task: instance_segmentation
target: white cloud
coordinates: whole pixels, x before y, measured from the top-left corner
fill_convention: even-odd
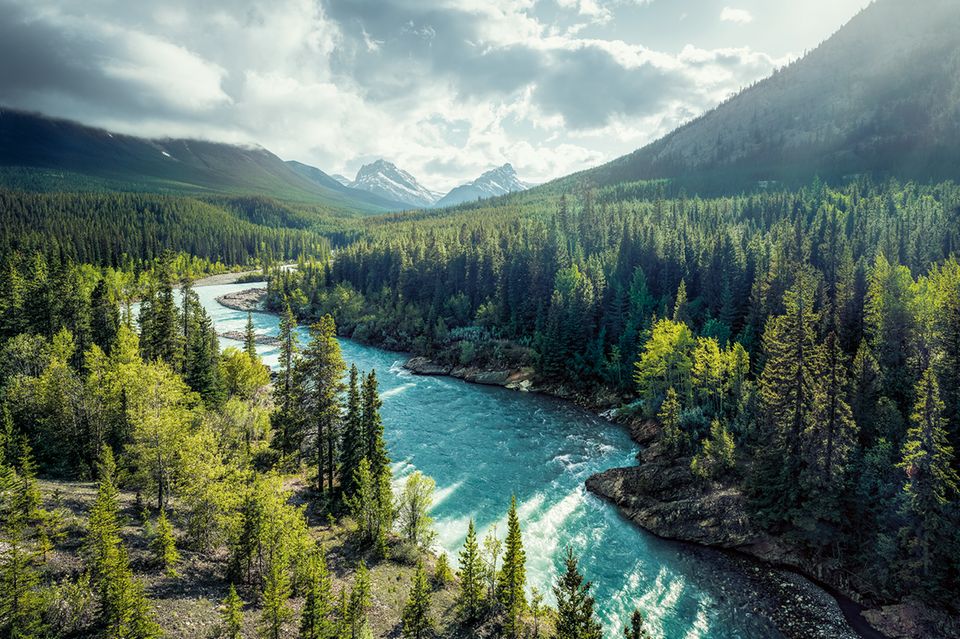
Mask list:
[[[739,24],[747,24],[753,21],[753,16],[749,11],[742,9],[738,9],[727,6],[722,9],[720,16],[721,21],[731,22]]]

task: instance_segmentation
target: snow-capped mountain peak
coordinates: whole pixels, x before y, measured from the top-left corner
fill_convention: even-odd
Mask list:
[[[389,199],[408,204],[413,207],[430,207],[440,198],[440,194],[433,192],[419,184],[414,176],[388,161],[381,159],[372,163],[363,165],[358,172],[355,180],[351,183],[351,187],[368,191]]]
[[[498,196],[530,188],[531,185],[520,180],[511,164],[507,163],[501,166],[488,171],[473,181],[455,188],[437,202],[435,206],[450,206],[466,202]]]

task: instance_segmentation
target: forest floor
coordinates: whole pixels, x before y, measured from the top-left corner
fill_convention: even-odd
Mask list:
[[[227,577],[228,552],[226,548],[202,554],[180,547],[181,559],[176,576],[169,576],[153,564],[135,492],[121,491],[121,513],[125,520],[122,535],[131,557],[131,565],[136,575],[143,580],[157,619],[167,638],[208,639],[219,636],[221,603],[227,595],[230,583]],[[340,590],[352,586],[356,564],[364,558],[370,570],[372,603],[368,617],[375,638],[400,637],[402,632],[401,613],[411,587],[416,566],[397,560],[380,560],[354,545],[350,524],[331,522],[313,510],[313,493],[300,477],[291,477],[286,483],[293,492],[290,502],[305,505],[311,535],[326,551],[333,584],[334,599],[338,602]],[[81,553],[88,514],[96,495],[96,485],[90,482],[40,481],[44,504],[47,509],[61,508],[64,513],[65,535],[48,557],[47,576],[52,583],[83,572]],[[433,587],[432,612],[438,635],[455,639],[488,636],[484,628],[464,628],[455,620],[456,585]],[[252,587],[238,585],[238,593],[244,602],[244,637],[256,637],[260,619],[259,593]],[[284,636],[296,637],[302,597],[294,597],[288,602],[293,612]],[[432,574],[436,558],[428,554],[424,559],[428,576]],[[171,521],[177,524],[175,508]]]

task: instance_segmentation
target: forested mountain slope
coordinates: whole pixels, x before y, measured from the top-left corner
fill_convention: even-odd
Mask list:
[[[367,213],[384,212],[394,207],[363,194],[359,196],[344,189],[321,184],[300,174],[278,157],[262,147],[247,147],[195,140],[170,139],[153,140],[117,134],[67,121],[0,108],[0,182],[7,186],[49,191],[101,190],[201,194],[259,195],[326,206],[332,211]]]
[[[720,192],[752,187],[761,181],[782,181],[791,186],[809,182],[814,175],[834,181],[859,173],[924,181],[960,178],[960,4],[954,0],[877,0],[812,52],[693,121],[653,143],[617,160],[574,177],[601,185],[644,179],[673,178],[694,190]]]

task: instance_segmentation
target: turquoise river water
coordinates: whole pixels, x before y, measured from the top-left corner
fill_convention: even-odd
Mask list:
[[[715,639],[774,638],[782,636],[766,620],[753,613],[747,597],[702,551],[660,539],[633,526],[612,507],[584,490],[586,477],[603,469],[634,464],[637,449],[623,428],[569,404],[543,396],[471,384],[452,378],[414,376],[401,368],[404,356],[342,339],[341,346],[346,360],[364,370],[376,369],[381,388],[386,436],[398,482],[415,468],[436,479],[437,489],[434,510],[439,549],[450,554],[453,565],[472,516],[482,537],[495,524],[501,536],[505,533],[505,515],[511,494],[516,494],[521,515],[529,583],[547,593],[561,565],[565,548],[570,545],[581,558],[581,569],[593,583],[598,610],[607,638],[622,636],[622,621],[636,605],[645,613],[655,636],[673,639]],[[244,329],[247,313],[227,309],[215,301],[218,296],[259,284],[229,284],[200,287],[196,289],[219,332]],[[254,313],[256,333],[276,336],[279,318],[269,313]],[[268,365],[277,365],[276,348],[261,345],[258,349]],[[221,347],[239,345],[221,337]]]

